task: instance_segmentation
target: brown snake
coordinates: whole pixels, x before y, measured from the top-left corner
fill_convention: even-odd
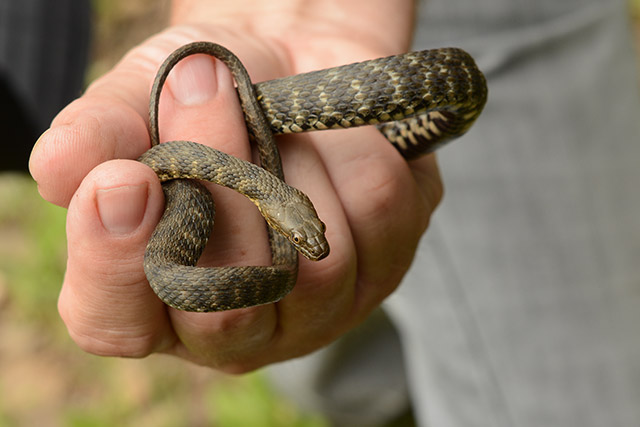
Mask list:
[[[165,211],[147,246],[144,262],[145,273],[153,290],[168,305],[185,311],[220,311],[275,302],[285,296],[294,286],[297,276],[297,250],[309,259],[319,260],[328,255],[329,247],[324,236],[325,229],[308,197],[298,190],[285,184],[279,153],[273,135],[278,134],[375,124],[405,158],[410,159],[432,151],[446,142],[465,133],[482,111],[488,94],[485,79],[467,52],[454,48],[428,50],[384,58],[253,84],[238,58],[223,47],[210,42],[196,42],[181,47],[170,55],[159,69],[151,92],[150,107],[150,130],[152,147],[138,159],[153,169],[163,183],[166,202]],[[159,144],[158,103],[163,84],[174,65],[184,58],[199,52],[213,56],[227,65],[233,74],[249,134],[257,146],[261,167],[200,144],[188,141],[173,141]],[[272,266],[220,267],[205,268],[195,266],[206,245],[213,226],[214,204],[210,192],[196,180],[206,180],[234,189],[252,200],[266,220],[272,254]]]

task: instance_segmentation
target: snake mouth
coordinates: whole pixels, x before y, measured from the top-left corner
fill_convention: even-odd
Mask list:
[[[308,259],[312,261],[319,261],[327,257],[330,252],[330,248],[327,241],[323,238],[321,239],[317,238],[312,241],[307,242],[307,244],[303,246],[301,245],[296,245],[297,250],[304,256]]]

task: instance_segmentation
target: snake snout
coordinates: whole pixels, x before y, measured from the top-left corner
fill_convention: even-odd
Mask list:
[[[295,227],[285,234],[298,252],[310,260],[314,261],[318,261],[326,257],[329,253],[329,246],[324,234],[326,227],[317,217],[307,217],[296,227]]]
[[[303,254],[307,259],[314,261],[319,261],[326,257],[330,251],[329,245],[323,233],[321,235],[310,238],[305,239],[303,243],[298,245],[294,244],[299,252]]]
[[[302,255],[311,260],[316,261],[325,258],[329,253],[329,246],[324,234],[326,230],[325,224],[318,217],[316,211],[309,199],[301,193],[295,193],[298,195],[297,200],[291,200],[283,206],[279,205],[273,216],[265,215],[265,217],[272,227],[284,235]]]

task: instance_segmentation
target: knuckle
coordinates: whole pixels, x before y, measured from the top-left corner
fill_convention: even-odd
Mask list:
[[[110,334],[101,334],[101,336],[90,336],[69,332],[75,343],[83,350],[88,353],[100,356],[136,358],[143,358],[153,353],[151,345],[147,345],[138,337],[121,337]]]
[[[132,307],[122,303],[121,297],[116,302],[115,298],[110,300],[100,296],[90,299],[77,295],[78,290],[66,283],[63,287],[58,303],[58,312],[66,327],[70,337],[81,349],[89,353],[102,356],[127,357],[139,358],[147,356],[156,350],[162,338],[163,328],[163,322],[158,320],[158,314],[155,310],[148,307]]]
[[[100,356],[141,358],[150,355],[154,350],[155,340],[153,336],[140,335],[135,329],[129,330],[116,327],[110,328],[108,324],[97,327],[82,321],[71,320],[61,312],[61,316],[65,322],[69,334],[72,340],[84,351],[88,353]]]
[[[406,169],[406,166],[400,165],[395,161],[378,156],[372,156],[363,163],[364,167],[359,175],[359,199],[361,210],[360,215],[364,218],[368,218],[375,222],[388,218],[397,208],[404,198],[411,184],[407,178],[407,174],[402,172],[402,168]]]

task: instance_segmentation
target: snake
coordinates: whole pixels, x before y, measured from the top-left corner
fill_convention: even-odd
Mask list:
[[[286,184],[275,135],[370,125],[374,125],[407,161],[432,152],[447,142],[464,134],[478,118],[486,102],[488,92],[485,78],[470,55],[460,48],[439,48],[407,53],[285,77],[253,84],[242,62],[228,49],[212,42],[200,41],[181,46],[167,57],[158,70],[151,90],[149,106],[149,128],[151,147],[137,159],[154,170],[161,182],[165,198],[165,209],[147,244],[143,264],[145,274],[152,289],[166,305],[180,310],[198,312],[217,312],[278,302],[292,290],[297,280],[298,253],[313,261],[320,261],[330,253],[325,235],[326,229],[309,197],[299,190]],[[179,61],[193,54],[205,54],[216,58],[226,65],[232,73],[250,139],[257,149],[259,165],[193,141],[179,140],[160,143],[158,117],[160,94],[169,72]],[[196,265],[212,233],[215,211],[213,198],[201,181],[208,181],[233,189],[251,200],[265,219],[272,259],[271,265],[206,267]]]

